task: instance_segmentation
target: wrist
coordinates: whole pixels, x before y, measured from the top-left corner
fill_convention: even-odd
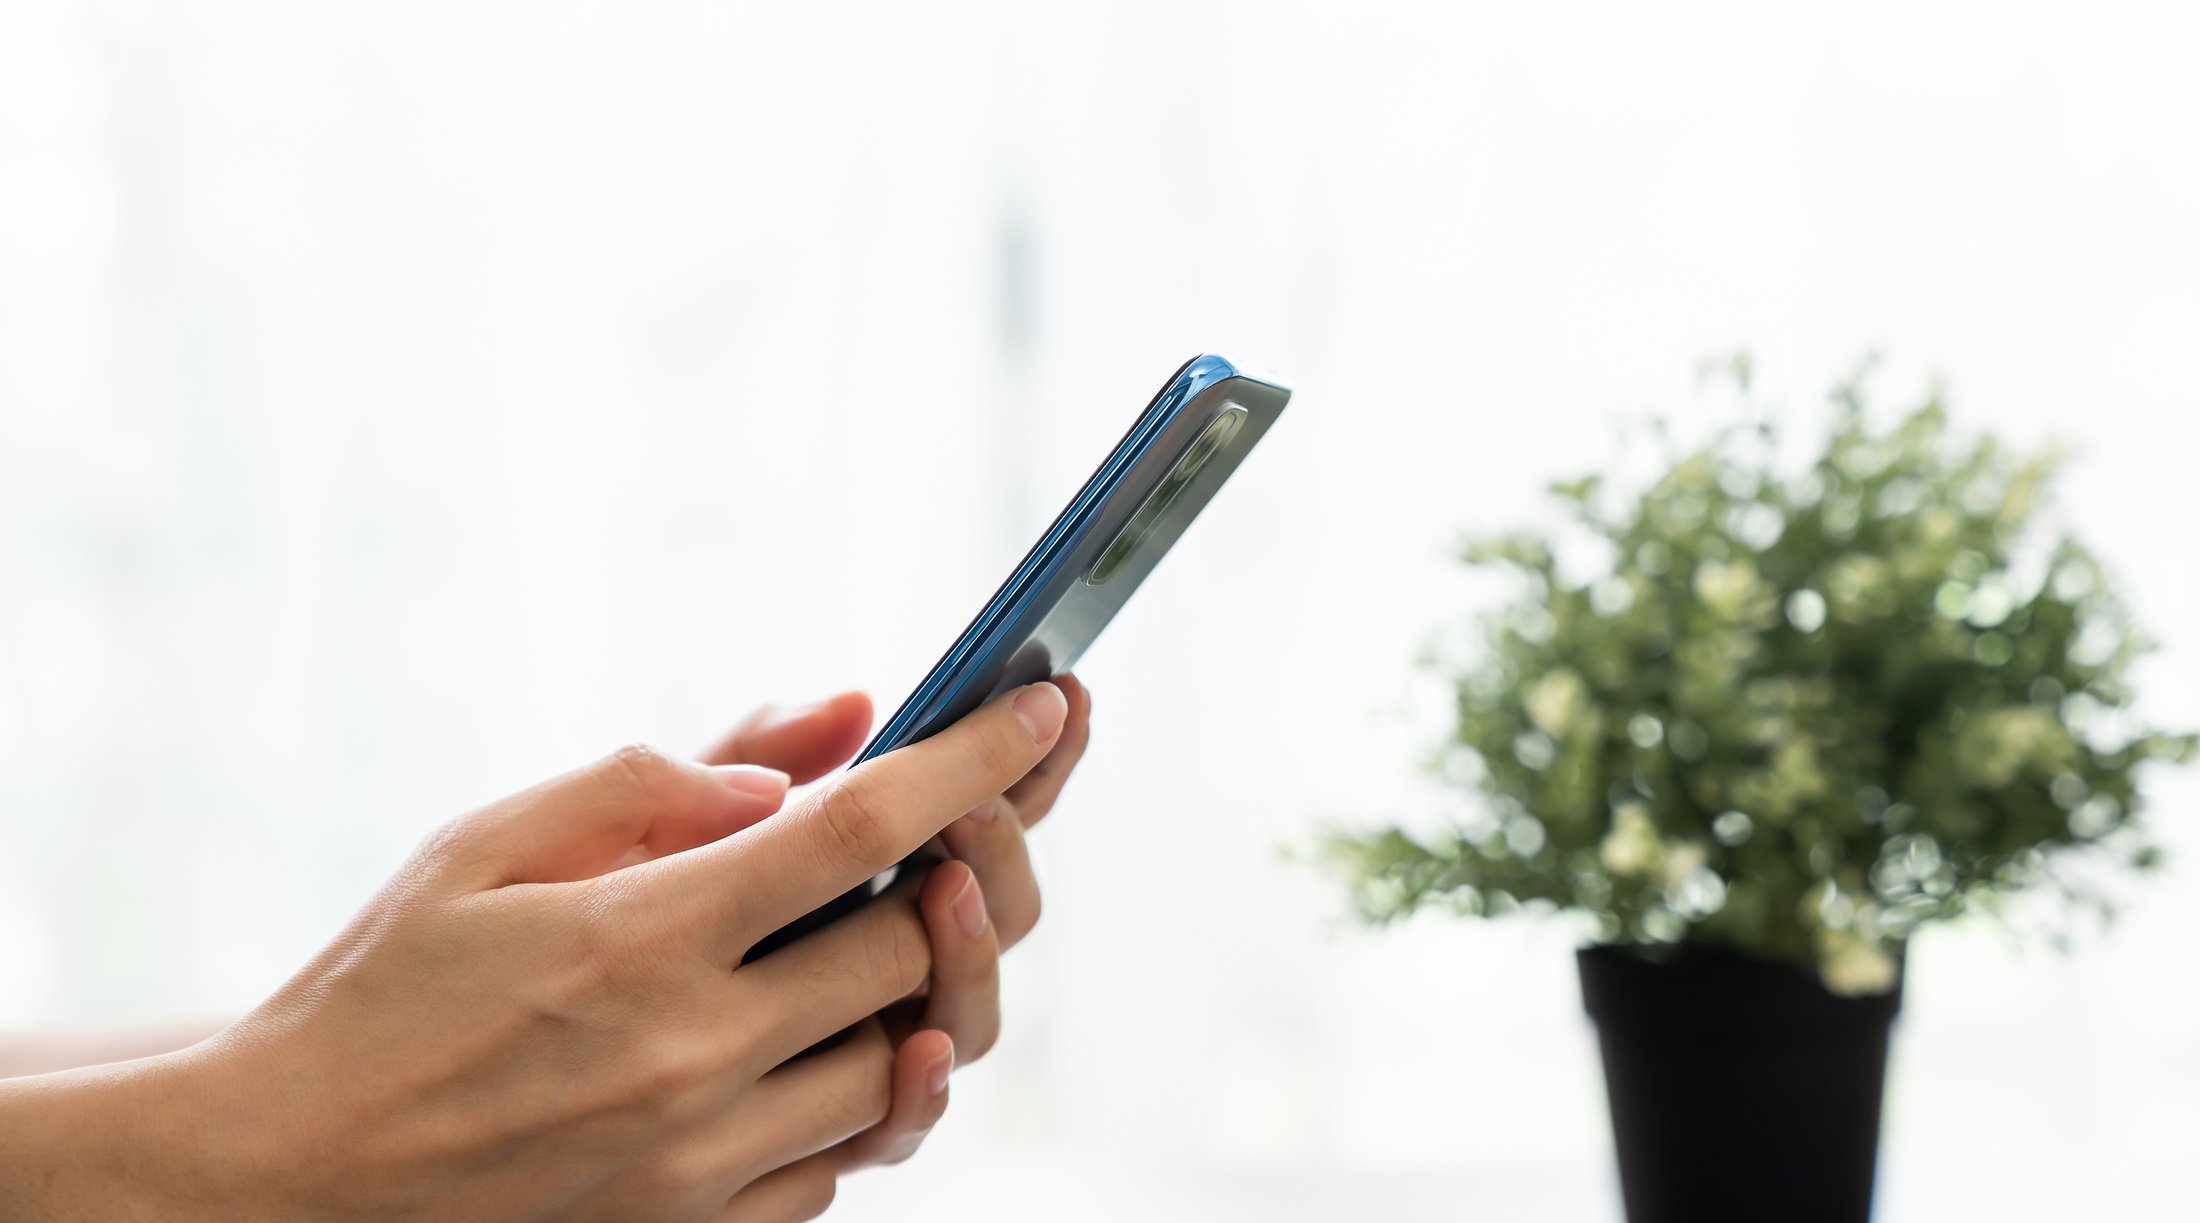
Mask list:
[[[216,1145],[224,1137],[204,1106],[203,1061],[183,1053],[0,1082],[0,1223],[22,1220],[177,1220],[262,1217],[225,1166],[234,1163]]]
[[[144,1219],[158,1216],[160,1205],[131,1164],[146,1114],[128,1101],[144,1071],[133,1063],[0,1080],[0,1183],[8,1189],[0,1208],[0,1220],[117,1218]]]

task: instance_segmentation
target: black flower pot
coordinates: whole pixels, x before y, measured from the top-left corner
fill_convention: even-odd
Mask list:
[[[1578,955],[1585,1007],[1597,1026],[1613,1119],[1623,1197],[1628,1223],[1705,1223],[1758,1220],[1786,1223],[1864,1223],[1870,1216],[1888,1040],[1900,996],[1900,981],[1885,995],[1838,997],[1799,966],[1692,948],[1663,951],[1597,946]]]

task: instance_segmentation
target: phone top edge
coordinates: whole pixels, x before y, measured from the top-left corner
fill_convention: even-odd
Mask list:
[[[1232,381],[1248,381],[1271,387],[1289,399],[1288,387],[1246,375],[1227,359],[1209,353],[1186,364],[1160,394],[1088,486],[1105,476],[1105,482],[1077,505],[1063,514],[1063,530],[1042,562],[1013,576],[1010,583],[1018,589],[1011,601],[991,611],[984,626],[967,643],[958,642],[960,658],[947,670],[941,686],[934,688],[911,712],[911,721],[920,720],[939,704],[953,705],[983,669],[967,665],[973,657],[983,660],[996,645],[1001,632],[1015,621],[1056,574],[1065,554],[1079,543],[1081,530],[1100,512],[1143,457],[1150,443],[1209,391]]]
[[[857,756],[857,764],[909,743],[913,726],[951,684],[956,692],[969,680],[962,665],[1006,621],[1018,614],[1058,563],[1064,550],[1098,506],[1104,503],[1151,438],[1207,390],[1235,378],[1249,378],[1231,361],[1216,354],[1201,354],[1184,363],[1160,389],[1118,443],[954,643]],[[1267,378],[1253,378],[1287,392],[1288,388]]]

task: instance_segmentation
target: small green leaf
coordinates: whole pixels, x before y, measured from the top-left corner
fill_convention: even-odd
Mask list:
[[[1770,414],[1754,409],[1692,450],[1653,419],[1667,469],[1627,491],[1595,471],[1551,483],[1569,518],[1610,543],[1601,565],[1558,571],[1564,525],[1471,537],[1459,549],[1467,566],[1514,573],[1516,594],[1426,655],[1456,691],[1456,723],[1431,768],[1482,813],[1447,836],[1419,840],[1396,828],[1328,836],[1317,849],[1370,922],[1388,923],[1430,906],[1469,916],[1556,909],[1585,913],[1601,939],[1712,942],[1809,963],[1853,983],[1876,978],[1880,953],[1920,927],[2057,883],[2060,859],[2079,854],[2152,871],[2162,860],[2142,818],[2141,765],[2194,760],[2200,737],[2134,725],[2130,665],[2149,646],[2103,564],[2077,540],[2042,537],[2039,519],[2062,463],[2059,448],[2024,453],[1955,427],[1939,387],[1883,426],[1869,409],[1870,358],[1835,387],[1817,455],[1799,466],[1776,463]],[[1704,376],[1748,391],[1754,370],[1746,353],[1705,362]],[[2066,913],[2107,909],[2097,890],[2070,893]],[[2018,559],[2050,556],[2043,579]]]

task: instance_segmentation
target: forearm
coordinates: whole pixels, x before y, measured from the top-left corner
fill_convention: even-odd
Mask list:
[[[188,1186],[172,1126],[175,1114],[165,1106],[166,1087],[157,1062],[143,1061],[0,1081],[0,1223],[22,1220],[148,1220],[172,1216],[181,1199],[174,1191]]]
[[[0,1080],[125,1061],[173,1052],[200,1042],[227,1025],[221,1022],[203,1020],[139,1028],[81,1033],[48,1032],[0,1035]]]

